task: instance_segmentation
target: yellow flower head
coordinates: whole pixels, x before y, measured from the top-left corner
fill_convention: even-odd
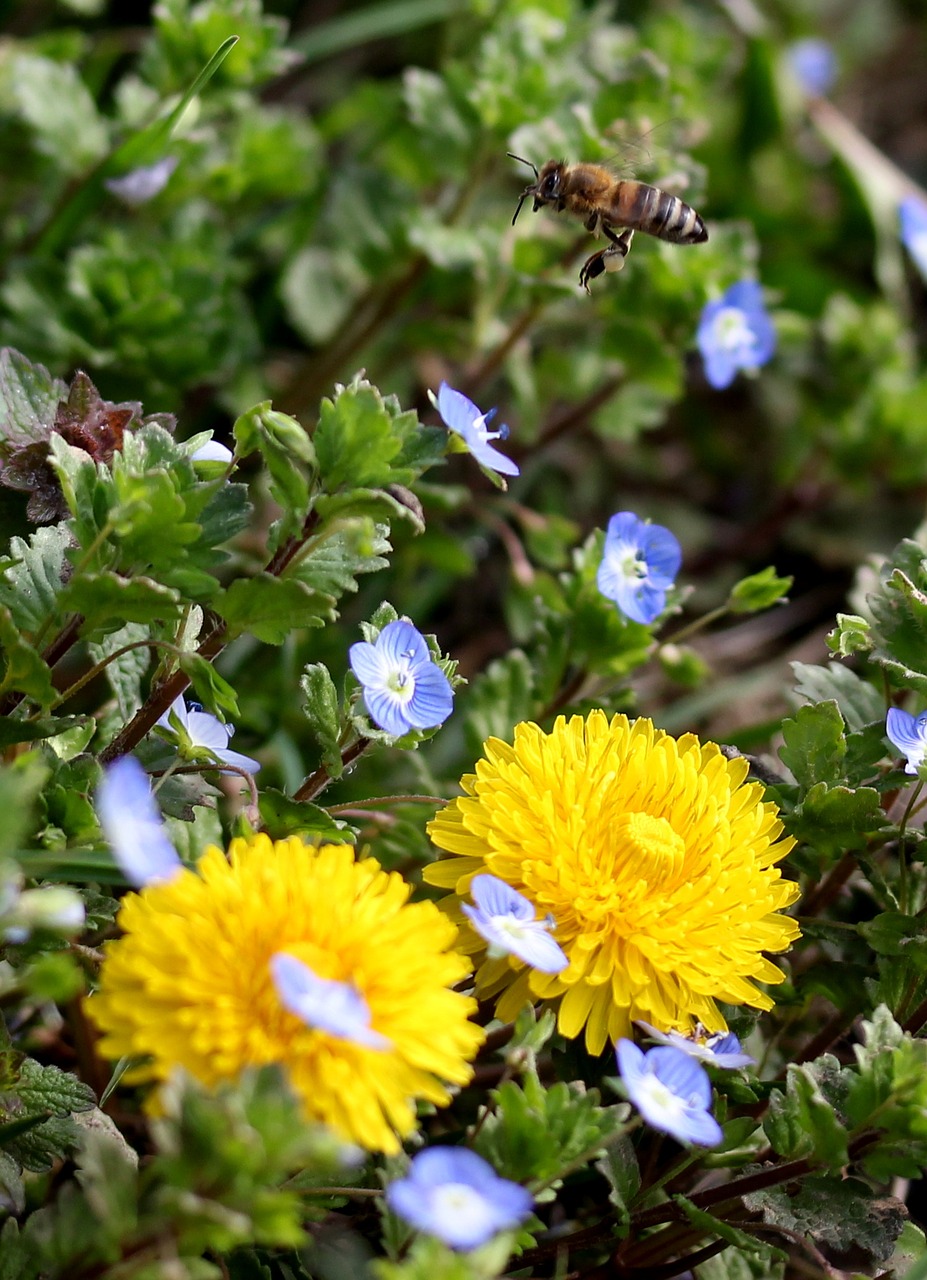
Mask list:
[[[687,734],[676,741],[644,718],[634,722],[595,710],[588,717],[558,718],[550,735],[531,722],[516,726],[513,745],[489,738],[474,774],[461,779],[466,795],[451,802],[428,826],[434,844],[455,856],[426,867],[425,879],[465,897],[475,873],[490,872],[533,901],[539,917],[553,916],[556,938],[571,963],[557,974],[543,974],[511,956],[485,958],[475,977],[479,997],[500,994],[496,1015],[508,1021],[531,999],[560,999],[558,1025],[564,1035],[575,1038],[584,1027],[590,1052],[631,1033],[631,1022],[640,1019],[660,1030],[689,1030],[700,1022],[711,1033],[727,1027],[715,1001],[771,1009],[773,1002],[755,983],[779,983],[785,975],[761,953],[783,951],[800,935],[796,922],[777,913],[795,900],[799,891],[774,865],[792,849],[773,803],[764,802],[762,785],[745,782],[746,760],[726,760],[718,746]],[[486,948],[453,902],[449,913],[465,924],[460,945],[474,954]]]
[[[483,1040],[483,1031],[468,1020],[476,1001],[449,989],[469,973],[472,966],[453,950],[457,929],[432,902],[408,903],[409,885],[369,857],[358,862],[350,845],[309,847],[296,837],[274,843],[263,835],[231,842],[228,860],[219,848],[208,848],[197,867],[125,897],[118,918],[124,936],[107,947],[98,992],[87,1001],[87,1012],[102,1031],[101,1050],[110,1057],[146,1055],[149,1060],[134,1078],[163,1081],[177,1065],[208,1086],[236,1076],[245,1066],[278,1063],[286,1069],[308,1119],[326,1123],[342,1137],[369,1149],[393,1153],[416,1124],[415,1099],[442,1105],[450,1100],[444,1084],[463,1085],[472,1075],[469,1063]],[[309,967],[317,978],[351,984],[370,1010],[370,1029],[381,1043],[375,1048],[309,1025],[283,1004],[271,973],[271,958],[281,952]]]

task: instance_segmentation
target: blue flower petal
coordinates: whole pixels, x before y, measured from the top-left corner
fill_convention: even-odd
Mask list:
[[[660,1046],[645,1053],[630,1041],[623,1039],[618,1042],[616,1053],[620,1073],[630,1099],[651,1126],[674,1137],[679,1141],[714,1146],[722,1140],[722,1131],[709,1110],[712,1099],[711,1084],[703,1068],[685,1052],[677,1048]]]
[[[371,1029],[369,1007],[361,994],[350,984],[321,978],[299,959],[285,952],[276,952],[270,960],[271,974],[280,999],[285,1008],[311,1027],[367,1048],[382,1051],[391,1047],[389,1039]]]
[[[477,406],[465,396],[442,382],[439,388],[437,399],[437,408],[446,426],[451,430],[462,437],[471,453],[480,464],[488,469],[504,475],[516,476],[520,473],[517,464],[493,447],[487,438],[489,422],[496,410],[482,414]],[[504,438],[507,434],[507,427],[501,427],[498,432],[491,433],[494,438]]]
[[[129,882],[137,887],[158,881],[170,880],[182,870],[182,864],[169,838],[155,799],[151,791],[148,776],[135,757],[127,755],[119,758],[105,769],[95,797],[95,806],[104,835],[118,865]]]
[[[916,718],[900,708],[890,707],[886,717],[886,734],[890,741],[907,759],[905,773],[916,774],[927,753],[927,712]]]
[[[488,1163],[472,1152],[463,1148],[435,1147],[421,1152],[412,1160],[407,1178],[392,1181],[386,1188],[386,1199],[390,1209],[420,1230],[435,1236],[451,1248],[468,1251],[486,1242],[501,1230],[513,1228],[531,1212],[533,1200],[529,1192],[518,1184],[499,1177]]]
[[[534,905],[528,899],[500,878],[491,874],[484,873],[475,875],[470,884],[470,893],[479,910],[488,915],[511,915],[519,919],[530,920],[535,918],[536,912]]]

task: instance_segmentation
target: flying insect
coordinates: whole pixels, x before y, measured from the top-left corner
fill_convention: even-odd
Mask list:
[[[532,169],[536,179],[524,189],[512,219],[514,225],[526,199],[533,196],[533,212],[549,204],[557,212],[566,212],[580,219],[587,230],[596,235],[603,234],[610,242],[605,248],[591,255],[580,269],[580,285],[589,292],[589,281],[608,271],[616,271],[622,268],[636,230],[676,244],[695,244],[707,241],[708,233],[703,220],[697,211],[678,197],[656,187],[631,179],[619,179],[604,165],[589,163],[568,164],[564,161],[548,160],[540,170],[532,162],[511,153],[506,154]]]

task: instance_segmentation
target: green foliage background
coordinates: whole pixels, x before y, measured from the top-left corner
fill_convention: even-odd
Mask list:
[[[503,1274],[560,1275],[546,1226],[581,1232],[569,1265],[591,1278],[618,1249],[624,1276],[677,1262],[707,1280],[859,1268],[925,1275],[924,1208],[914,1191],[908,1224],[892,1183],[924,1172],[924,830],[883,735],[890,700],[919,711],[927,696],[925,283],[899,241],[897,204],[927,181],[925,19],[919,6],[886,0],[595,4],[569,0],[393,0],[364,7],[163,0],[147,9],[96,0],[0,7],[0,463],[33,467],[30,484],[0,488],[0,806],[0,925],[11,929],[0,965],[0,1278],[230,1276],[471,1280]],[[799,842],[788,873],[803,882],[803,940],[777,1011],[754,1030],[765,1078],[715,1080],[726,1142],[684,1178],[651,1138],[634,1147],[608,1083],[614,1063],[592,1063],[526,1014],[493,1093],[463,1095],[454,1116],[462,1134],[487,1104],[474,1144],[503,1173],[534,1186],[538,1216],[521,1235],[460,1258],[372,1210],[381,1175],[368,1164],[349,1187],[329,1139],[303,1130],[280,1078],[263,1074],[213,1098],[189,1085],[150,1128],[122,1093],[114,1126],[97,1106],[109,1072],[93,1055],[80,1009],[124,885],[100,838],[91,800],[101,762],[132,749],[153,769],[167,758],[146,731],[190,683],[202,704],[237,724],[236,746],[262,759],[259,809],[191,774],[174,775],[158,795],[182,854],[252,822],[274,833],[353,839],[414,879],[429,856],[426,805],[390,802],[368,815],[359,802],[418,793],[450,795],[487,736],[596,706],[650,716],[672,733],[693,730],[747,752]],[[505,154],[597,161],[684,195],[707,219],[710,242],[686,249],[638,235],[624,271],[580,291],[576,274],[592,243],[576,222],[514,209],[528,172]],[[447,726],[387,748],[358,705],[347,646],[399,613],[436,637],[435,652],[461,685]],[[686,559],[660,633],[622,620],[594,585],[605,523],[623,509],[672,528]],[[703,305],[743,277],[761,280],[779,337],[773,362],[722,393],[706,384],[694,337]],[[501,415],[523,474],[503,492],[448,442],[427,396],[443,379]],[[789,42],[812,33],[832,42],[840,70],[830,101],[806,98],[789,67]],[[80,427],[125,416],[126,446],[97,464],[62,441],[60,402]],[[106,183],[170,155],[177,167],[154,199],[129,206]],[[234,480],[189,458],[208,432],[237,450]],[[79,939],[55,921],[60,886],[80,887],[88,922]],[[723,1168],[739,1181],[725,1201],[699,1178]],[[33,495],[51,505],[37,525]]]

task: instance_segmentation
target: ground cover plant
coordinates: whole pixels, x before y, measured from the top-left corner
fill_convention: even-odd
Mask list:
[[[409,0],[328,10],[253,0],[164,0],[136,13],[104,0],[65,0],[0,13],[0,803],[0,1280],[348,1280],[927,1276],[927,887],[922,786],[927,777],[927,482],[925,22],[916,6],[869,0],[848,4],[581,4],[576,0]]]

